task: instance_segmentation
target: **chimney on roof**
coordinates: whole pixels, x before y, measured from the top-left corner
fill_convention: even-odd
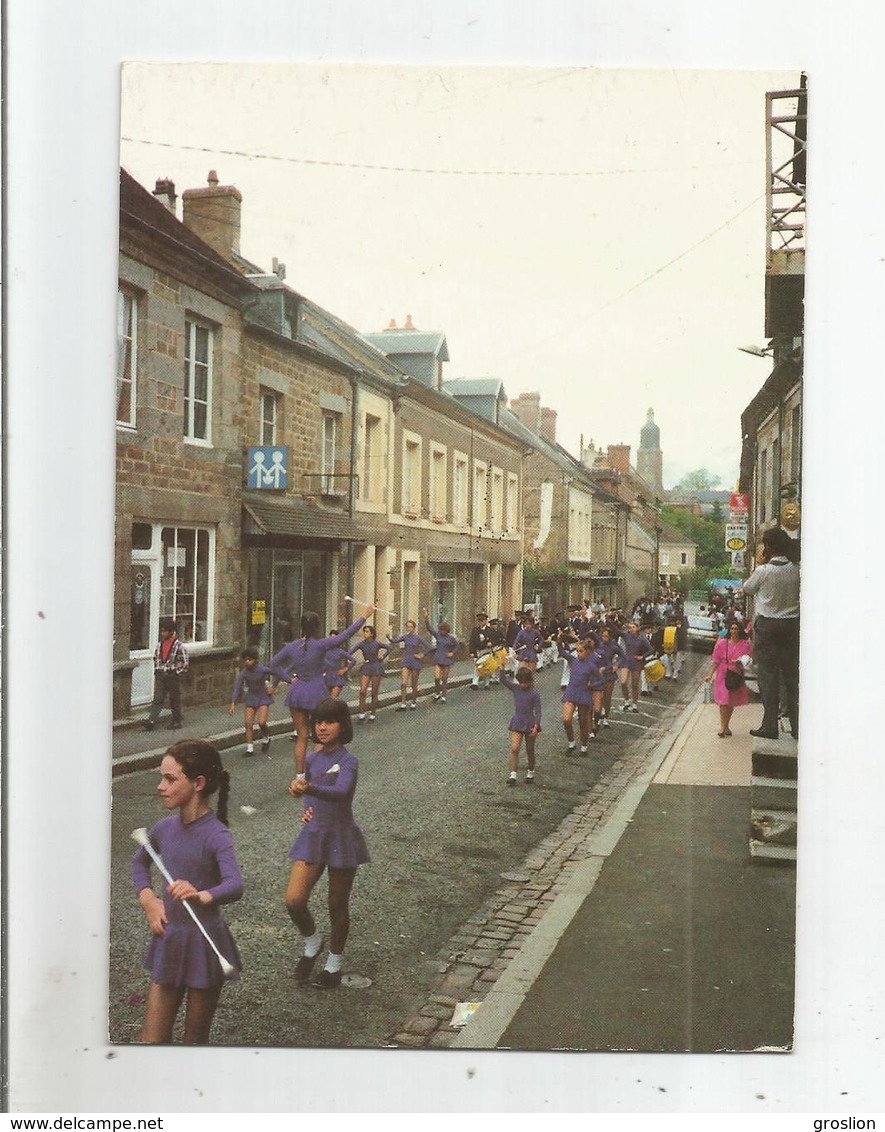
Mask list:
[[[540,412],[540,435],[552,444],[556,444],[556,430],[557,412],[551,408],[541,407]]]
[[[176,196],[174,181],[167,179],[157,179],[153,195],[174,215],[176,214],[177,194]]]
[[[392,318],[389,323],[387,330],[397,330],[398,326],[396,320]]]
[[[231,261],[233,253],[240,254],[240,222],[242,197],[237,187],[220,185],[216,171],[210,169],[206,187],[186,190],[182,195],[184,224],[226,260]]]
[[[272,273],[278,277],[282,281],[284,281],[286,277],[286,268],[285,264],[281,263],[275,255],[272,259]]]
[[[510,402],[510,408],[524,426],[537,435],[541,433],[541,398],[538,392],[522,393]]]
[[[416,329],[412,322],[412,316],[409,314],[407,314],[405,323],[403,329],[409,331]]]
[[[608,446],[608,463],[611,468],[623,474],[630,474],[630,453],[631,449],[629,445],[618,444]]]

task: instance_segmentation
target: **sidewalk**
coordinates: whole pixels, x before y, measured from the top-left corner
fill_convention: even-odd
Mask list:
[[[735,735],[719,740],[717,707],[698,703],[686,709],[679,732],[660,743],[643,774],[636,777],[609,818],[586,837],[584,851],[569,879],[466,1025],[445,1043],[452,1049],[707,1051],[789,1050],[792,1040],[795,924],[795,869],[751,861],[749,852],[751,739],[747,732],[757,713],[751,709],[734,714]]]
[[[168,747],[178,739],[187,736],[196,736],[210,740],[221,751],[244,744],[243,711],[241,703],[232,718],[228,713],[228,703],[184,708],[184,729],[175,732],[165,729],[170,717],[166,707],[154,732],[144,732],[142,725],[148,713],[148,704],[130,716],[113,722],[112,773],[114,777],[139,770],[150,769],[159,765]],[[268,718],[269,730],[272,736],[290,736],[292,732],[291,718],[284,704],[285,691],[281,689],[270,709]],[[400,700],[399,669],[385,676],[379,701],[381,707],[389,707]],[[471,682],[475,667],[470,659],[452,664],[449,688],[461,687]],[[434,690],[433,666],[426,666],[419,675],[419,697],[429,696]],[[359,682],[356,678],[344,691],[345,702],[355,711],[358,704]]]

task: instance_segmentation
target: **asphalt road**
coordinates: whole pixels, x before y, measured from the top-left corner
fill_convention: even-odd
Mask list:
[[[244,899],[224,910],[244,962],[243,979],[225,988],[213,1028],[213,1045],[379,1048],[425,1000],[439,978],[448,940],[501,884],[501,873],[518,869],[528,852],[555,829],[576,803],[580,794],[636,740],[654,732],[663,734],[685,702],[708,658],[689,654],[679,684],[665,682],[642,702],[640,715],[621,713],[619,691],[612,723],[585,758],[566,755],[560,712],[559,665],[537,675],[544,708],[536,785],[505,786],[512,696],[505,688],[451,690],[445,706],[423,700],[416,712],[398,713],[385,707],[374,724],[358,727],[351,749],[361,762],[355,812],[372,854],[372,863],[360,869],[351,900],[351,931],[343,970],[371,981],[369,986],[328,992],[296,987],[292,973],[301,948],[282,901],[288,871],[287,852],[298,827],[299,808],[285,792],[293,771],[290,742],[277,737],[267,757],[242,758],[242,747],[223,753],[232,777],[231,827],[246,885]],[[138,1041],[148,979],[141,963],[149,931],[130,884],[131,829],[150,825],[165,813],[154,795],[156,770],[117,777],[113,786],[109,1039],[115,1044]],[[313,907],[320,929],[327,930],[324,878],[316,888]]]

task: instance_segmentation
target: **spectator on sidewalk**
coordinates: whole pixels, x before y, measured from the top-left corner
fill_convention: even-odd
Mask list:
[[[719,707],[720,729],[717,735],[721,738],[731,737],[730,721],[734,708],[746,705],[749,701],[749,693],[744,677],[744,667],[751,654],[751,647],[742,624],[735,620],[730,623],[727,637],[718,639],[713,650],[707,682],[713,684],[713,700]],[[730,688],[728,682],[737,682],[736,677],[740,680],[739,686]]]
[[[778,723],[781,705],[780,686],[783,680],[786,712],[793,737],[798,739],[799,646],[799,606],[800,572],[798,561],[798,545],[780,526],[765,530],[762,538],[761,561],[742,587],[742,592],[754,597],[753,626],[754,655],[763,707],[763,718],[759,727],[750,731],[751,735],[776,740],[779,735]]]
[[[154,652],[154,694],[148,718],[143,725],[144,730],[149,731],[153,730],[160,716],[165,699],[168,695],[171,715],[170,729],[178,729],[182,727],[181,697],[180,678],[187,671],[189,664],[187,651],[177,636],[175,620],[169,618],[165,618],[160,621],[159,632],[159,641]]]

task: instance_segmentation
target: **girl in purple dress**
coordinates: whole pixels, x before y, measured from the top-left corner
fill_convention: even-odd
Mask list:
[[[580,640],[576,644],[574,654],[568,652],[560,641],[558,654],[569,662],[569,681],[562,698],[563,707],[562,720],[568,743],[567,752],[572,753],[576,748],[573,720],[577,710],[581,744],[580,755],[587,755],[590,737],[592,697],[590,684],[600,679],[599,670],[591,655],[591,643],[587,640]]]
[[[296,966],[296,981],[302,985],[307,983],[325,941],[318,929],[308,905],[311,892],[324,870],[328,868],[328,904],[330,921],[329,952],[326,964],[313,984],[323,989],[335,989],[340,985],[342,957],[349,930],[349,899],[357,868],[370,859],[363,835],[353,818],[352,803],[357,783],[358,763],[344,745],[353,739],[353,727],[348,707],[339,699],[328,698],[318,706],[312,717],[311,738],[320,746],[307,755],[305,778],[294,781],[289,791],[294,797],[303,797],[302,827],[288,854],[292,864],[285,898],[287,910],[303,939],[304,951]]]
[[[202,740],[183,740],[170,747],[161,763],[158,793],[166,809],[180,812],[158,821],[148,833],[149,840],[175,881],[166,886],[161,899],[153,890],[151,874],[152,858],[143,846],[136,852],[132,865],[133,883],[153,936],[144,961],[152,976],[142,1031],[142,1043],[171,1043],[174,1024],[182,1001],[186,998],[184,1037],[185,1044],[206,1044],[225,977],[217,957],[182,903],[188,900],[221,953],[235,968],[232,978],[238,978],[242,965],[233,939],[218,906],[241,899],[243,884],[227,822],[229,776],[215,747]],[[218,791],[217,816],[206,799]]]
[[[371,690],[371,709],[368,715],[368,722],[374,722],[379,705],[379,692],[384,670],[383,661],[389,651],[388,645],[377,641],[377,629],[372,625],[364,625],[363,630],[363,640],[350,650],[350,655],[353,659],[356,653],[361,653],[364,659],[360,669],[359,713],[357,718],[359,723],[366,721],[367,694]]]
[[[601,669],[604,682],[602,702],[601,727],[610,727],[609,718],[611,711],[614,688],[617,682],[620,667],[626,663],[626,659],[614,633],[609,625],[603,625],[599,632],[599,647],[602,659]]]
[[[534,783],[535,764],[535,740],[541,729],[541,698],[534,684],[534,674],[528,667],[522,667],[517,671],[515,680],[509,673],[502,671],[500,677],[501,683],[512,691],[514,696],[514,713],[508,726],[511,736],[508,785],[515,785],[517,780],[518,758],[523,738],[525,739],[527,766],[525,781],[528,785]]]
[[[626,633],[622,633],[620,643],[627,662],[621,669],[621,680],[624,699],[622,710],[635,713],[639,711],[637,704],[640,698],[641,677],[645,662],[654,652],[648,637],[640,633],[637,621],[629,621]]]
[[[335,698],[339,697],[349,682],[349,674],[354,662],[348,650],[340,645],[328,650],[324,658],[324,679],[328,695]]]
[[[536,625],[534,615],[526,614],[521,628],[513,643],[513,650],[520,666],[526,667],[533,671],[537,668],[539,654],[544,646],[544,639]]]
[[[256,720],[262,736],[262,750],[266,753],[271,744],[271,737],[267,727],[268,708],[273,702],[272,694],[267,685],[268,679],[272,680],[275,690],[279,677],[265,666],[258,664],[258,649],[249,647],[240,654],[245,665],[236,678],[229,708],[229,715],[234,716],[237,702],[244,689],[246,693],[244,704],[244,722],[246,742],[245,756],[254,755],[253,738],[253,728]]]
[[[430,623],[428,611],[424,609],[425,624],[427,630],[433,638],[434,648],[431,660],[434,665],[435,692],[432,698],[435,702],[445,703],[451,665],[460,644],[459,640],[452,635],[450,625],[446,621],[441,622],[437,631]]]
[[[735,707],[744,706],[749,702],[749,693],[745,679],[735,691],[727,688],[725,681],[726,672],[730,670],[742,675],[744,671],[744,663],[751,655],[751,646],[742,623],[735,620],[729,626],[727,637],[718,639],[714,648],[711,660],[711,667],[706,681],[714,684],[713,693],[715,702],[719,705],[720,727],[718,734],[720,738],[731,737],[730,720]]]
[[[284,681],[292,681],[285,701],[290,710],[293,726],[297,734],[294,751],[296,779],[303,779],[309,729],[310,714],[328,694],[324,680],[324,661],[328,650],[349,640],[374,612],[374,605],[367,605],[361,617],[341,633],[319,639],[320,621],[317,613],[307,612],[301,618],[302,637],[285,645],[272,659],[269,666]]]
[[[401,664],[401,703],[396,707],[396,711],[405,711],[407,707],[407,692],[411,687],[411,701],[408,705],[408,709],[415,710],[417,706],[418,681],[428,644],[425,638],[417,634],[414,620],[406,620],[406,633],[394,639],[388,636],[391,648],[399,643],[403,645],[404,653]]]

